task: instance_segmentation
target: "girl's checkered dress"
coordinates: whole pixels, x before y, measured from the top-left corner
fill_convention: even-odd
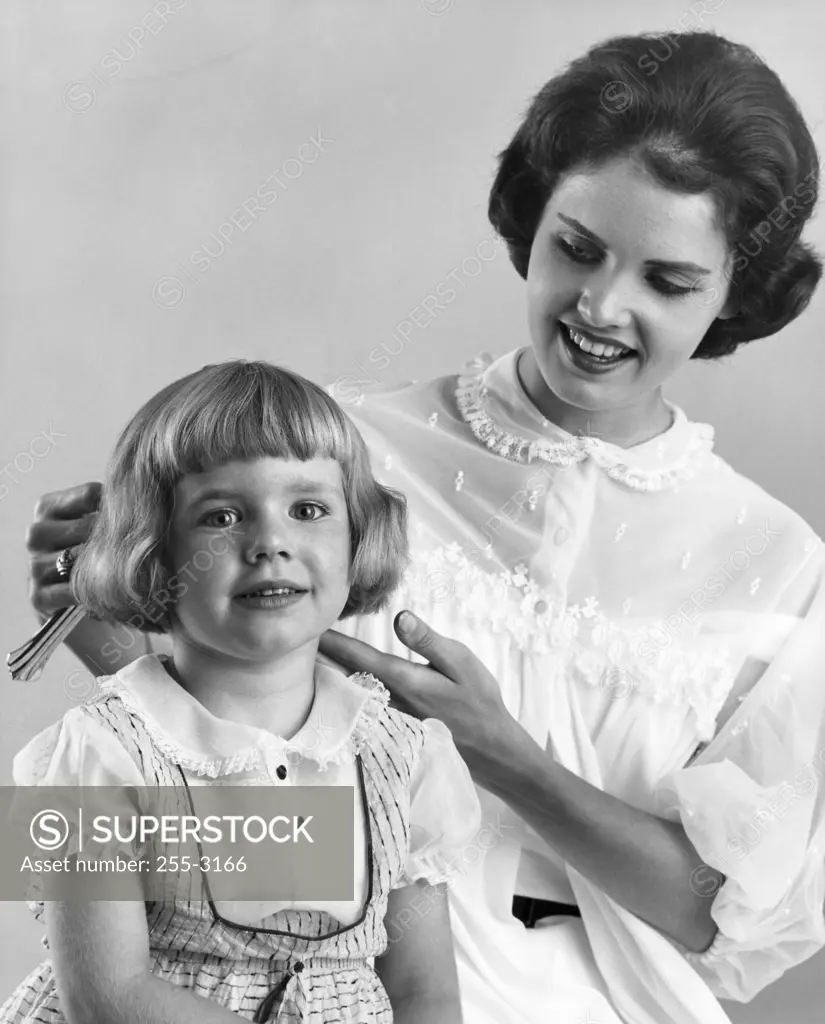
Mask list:
[[[281,909],[256,926],[232,924],[214,902],[147,903],[147,913],[153,974],[215,1001],[246,1019],[310,1024],[389,1024],[393,1019],[388,997],[373,967],[373,959],[386,951],[388,939],[384,921],[390,890],[424,876],[434,883],[448,878],[447,865],[478,825],[474,791],[465,767],[440,723],[419,722],[388,707],[386,691],[374,680],[361,678],[359,684],[336,673],[326,698],[340,686],[358,690],[360,705],[349,736],[325,741],[338,747],[337,757],[355,757],[366,812],[366,846],[369,853],[365,904],[357,921],[345,927],[325,910]],[[53,783],[55,760],[71,760],[72,745],[65,742],[65,731],[86,730],[86,742],[102,739],[104,729],[126,751],[147,785],[180,786],[180,770],[208,775],[225,782],[259,781],[266,756],[256,757],[252,748],[223,759],[192,760],[192,749],[173,749],[167,736],[150,716],[143,714],[133,687],[118,682],[143,662],[156,674],[158,658],[144,658],[106,683],[97,701],[73,710],[59,723],[33,740],[15,763],[16,776],[35,778]],[[20,985],[0,1011],[1,1024],[65,1022],[50,960],[46,960]],[[455,811],[463,801],[464,821],[452,835],[435,823],[435,788]],[[416,857],[411,831],[424,837]],[[43,915],[43,903],[31,903],[37,918]],[[453,789],[459,802],[449,800]]]

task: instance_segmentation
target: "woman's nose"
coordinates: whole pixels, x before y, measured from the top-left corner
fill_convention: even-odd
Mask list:
[[[629,326],[631,321],[630,298],[628,287],[620,275],[605,273],[591,277],[582,289],[577,305],[577,310],[587,324],[597,329],[622,328]]]

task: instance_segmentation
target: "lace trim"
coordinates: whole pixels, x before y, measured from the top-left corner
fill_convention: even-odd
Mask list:
[[[610,448],[597,438],[572,436],[567,442],[554,442],[541,438],[531,441],[503,430],[496,424],[487,411],[485,403],[488,391],[482,380],[485,367],[479,360],[466,366],[466,372],[459,376],[455,396],[460,414],[478,440],[496,454],[516,463],[528,464],[536,459],[565,468],[590,458],[614,480],[636,490],[653,491],[672,487],[694,476],[700,456],[713,450],[714,429],[708,424],[693,424],[694,434],[681,458],[667,467],[645,470],[626,466]]]
[[[130,694],[114,676],[101,683],[99,701],[114,697],[119,700],[125,709],[140,719],[157,749],[167,758],[194,774],[214,779],[228,775],[266,769],[268,765],[266,755],[257,747],[242,748],[223,758],[209,758],[176,742],[132,699]],[[351,734],[341,738],[337,744],[322,752],[307,749],[305,745],[273,737],[270,749],[279,751],[286,760],[308,758],[316,762],[320,771],[326,771],[330,765],[349,763],[369,742],[373,729],[389,703],[390,694],[379,680],[367,673],[360,673],[347,678],[371,691],[360,710]]]
[[[598,687],[607,699],[618,701],[640,694],[656,703],[688,705],[695,714],[697,733],[703,742],[714,736],[716,719],[735,680],[731,651],[709,636],[706,643],[696,630],[696,649],[681,646],[656,620],[637,621],[636,626],[617,623],[600,610],[595,596],[573,605],[554,598],[533,579],[524,563],[496,573],[484,570],[469,559],[457,543],[420,555],[406,576],[402,604],[431,622],[445,606],[466,620],[471,629],[507,635],[520,651],[557,656],[557,670],[594,688]],[[656,642],[660,631],[665,635],[664,645]]]

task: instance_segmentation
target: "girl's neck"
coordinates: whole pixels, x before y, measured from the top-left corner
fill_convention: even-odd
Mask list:
[[[305,723],[313,703],[315,691],[314,677],[317,646],[300,648],[278,659],[262,662],[254,662],[221,655],[213,650],[206,650],[193,644],[186,638],[173,633],[173,661],[168,667],[173,678],[215,717],[263,729],[286,739],[291,738]]]
[[[516,370],[519,381],[531,402],[546,419],[572,435],[590,437],[625,448],[631,448],[661,434],[671,426],[674,417],[658,388],[634,405],[604,410],[588,410],[566,403],[551,391],[542,377],[531,349],[526,349],[517,357]]]

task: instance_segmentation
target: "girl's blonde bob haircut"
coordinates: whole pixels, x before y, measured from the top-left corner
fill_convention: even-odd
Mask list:
[[[108,465],[98,518],[73,570],[71,580],[76,599],[92,616],[148,632],[168,633],[175,592],[186,582],[181,568],[168,564],[167,545],[176,485],[184,475],[201,472],[232,461],[274,457],[305,461],[318,457],[335,459],[341,466],[351,537],[351,589],[340,618],[381,610],[398,584],[407,564],[407,503],[401,494],[378,483],[373,475],[365,442],[345,413],[323,389],[297,374],[265,362],[233,361],[205,367],[167,386],[143,406],[120,435]]]

